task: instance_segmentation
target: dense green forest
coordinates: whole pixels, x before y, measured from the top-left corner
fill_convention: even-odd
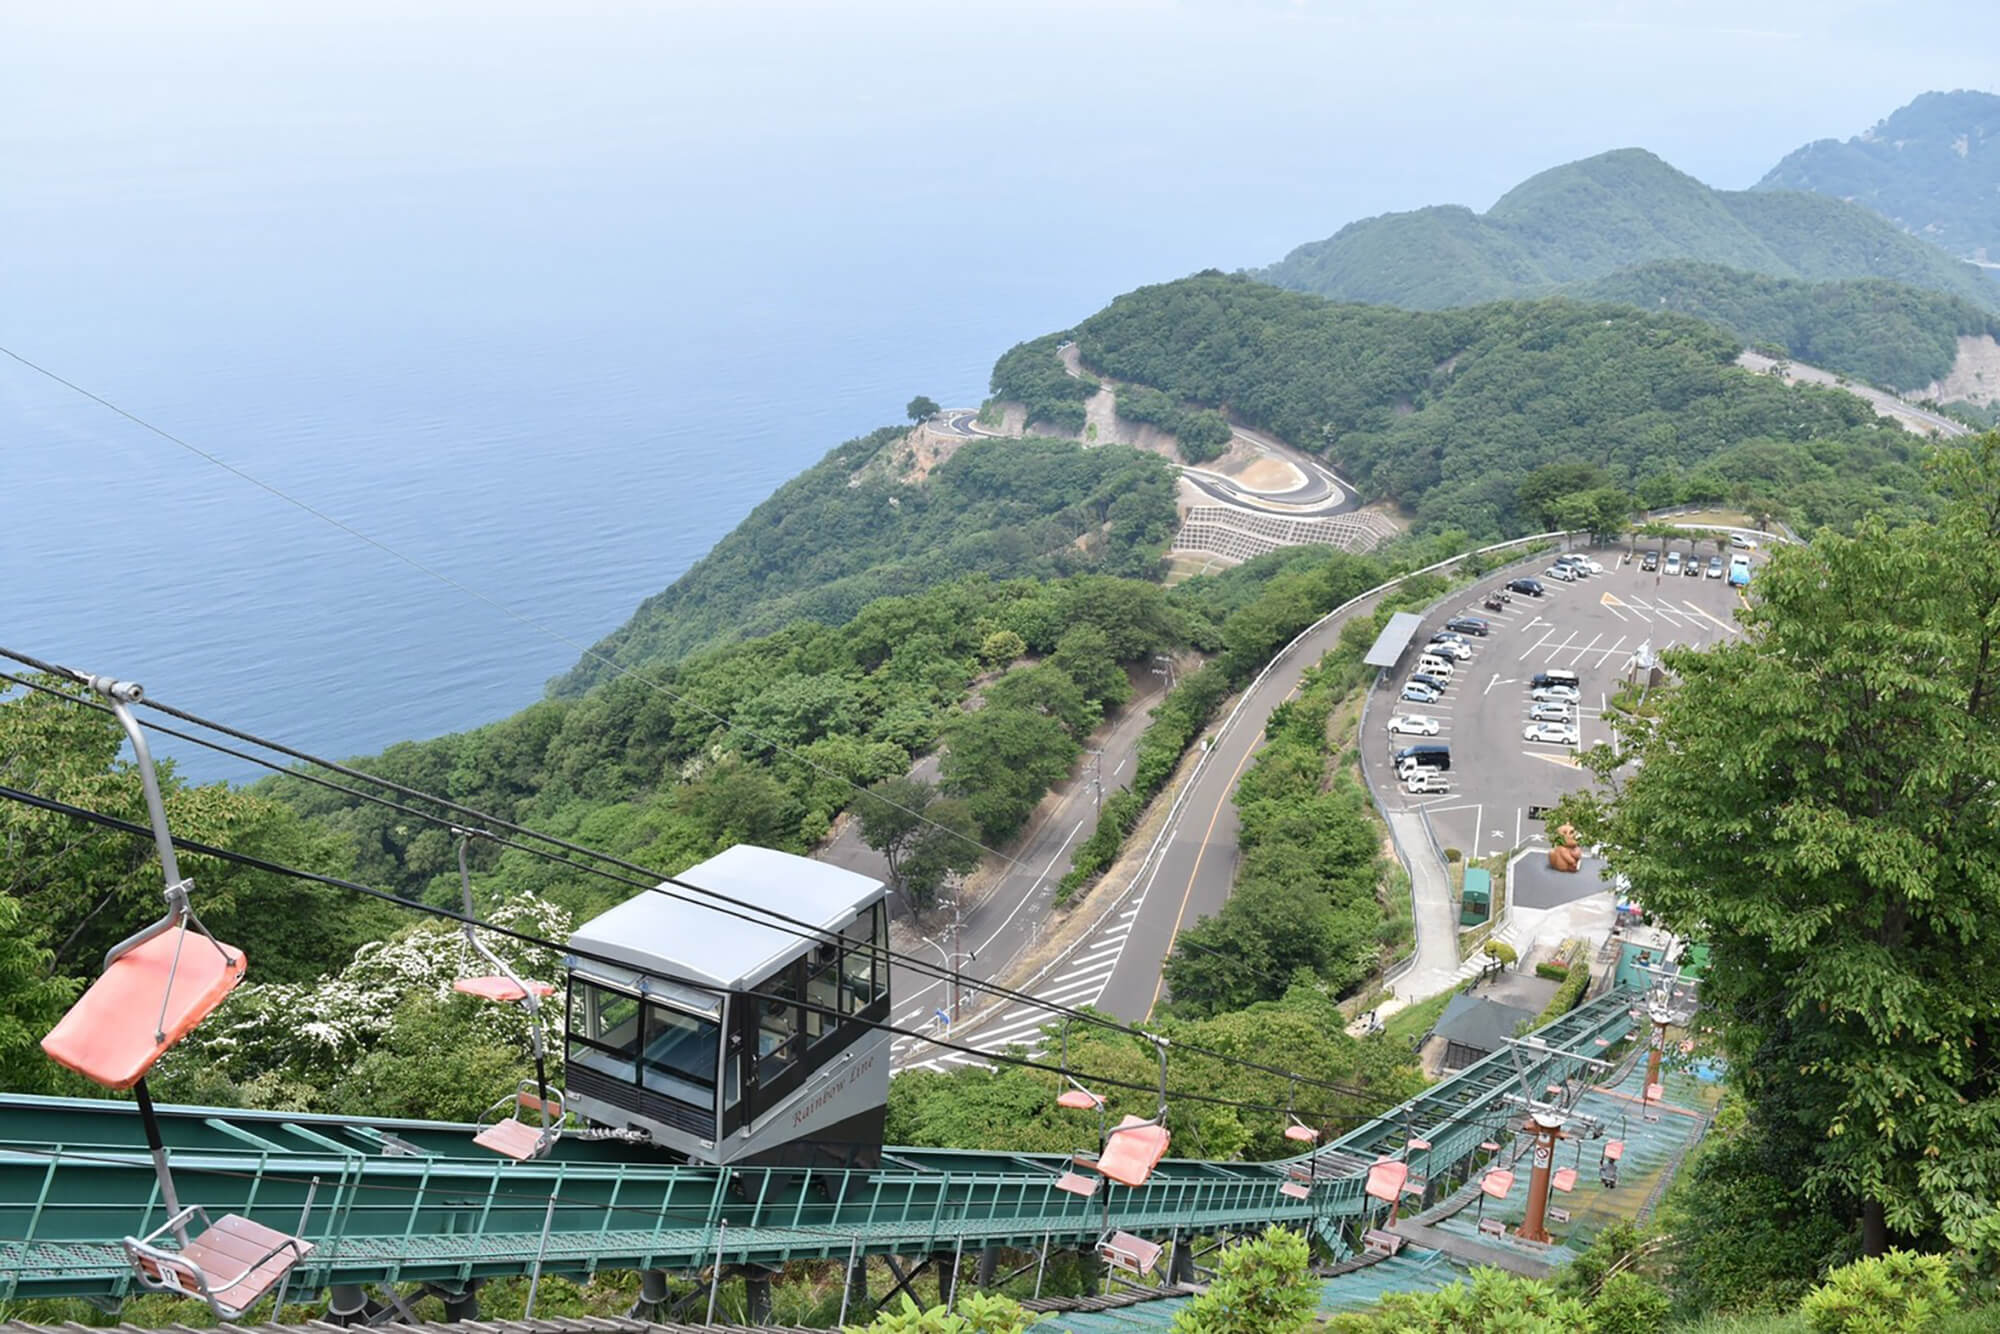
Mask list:
[[[1424,526],[1503,536],[1532,530],[1539,517],[1520,495],[1524,479],[1543,465],[1587,462],[1648,507],[1746,494],[1770,498],[1796,524],[1850,523],[1872,508],[1915,504],[1923,489],[1913,466],[1923,442],[1883,422],[1852,395],[1777,382],[1735,368],[1736,339],[1694,318],[1556,300],[1427,312],[1337,304],[1237,277],[1207,274],[1126,294],[1075,330],[1087,363],[1109,375],[1150,385],[1183,400],[1225,406],[1250,424],[1328,456],[1366,493],[1411,508]]]
[[[800,621],[841,624],[878,597],[911,593],[970,573],[999,578],[1094,571],[1143,578],[1153,575],[1175,525],[1172,473],[1157,456],[1119,446],[1088,450],[1055,439],[972,439],[921,481],[906,481],[899,452],[905,428],[885,428],[842,445],[773,494],[671,586],[642,603],[631,618],[553,685],[555,694],[573,697],[623,668],[669,663],[706,644],[771,632]]]
[[[1300,246],[1280,262],[1252,275],[1276,285],[1340,299],[1433,309],[1511,297],[1543,295],[1649,261],[1691,259],[1772,276],[1816,280],[1881,277],[1952,295],[1987,309],[2000,309],[2000,285],[1862,208],[1828,196],[1776,190],[1716,191],[1642,150],[1625,148],[1554,168],[1522,182],[1481,215],[1455,205],[1368,218],[1346,226],[1330,238]]]
[[[1748,345],[1782,350],[1788,357],[1880,386],[1906,391],[1921,389],[1952,369],[1959,335],[2000,335],[2000,316],[1957,298],[1882,279],[1811,282],[1765,276],[1688,259],[1638,265],[1581,286],[1569,294],[1588,300],[1624,302],[1644,310],[1685,313],[1726,328]]]
[[[1046,425],[1073,435],[1082,433],[1085,426],[1085,402],[1100,386],[1094,377],[1079,378],[1068,374],[1056,354],[1068,335],[1056,333],[1016,345],[997,359],[990,382],[994,397],[1023,404],[1029,426]]]
[[[1864,134],[1844,141],[1828,139],[1807,144],[1787,155],[1754,188],[1758,190],[1809,191],[1862,205],[1955,254],[1969,258],[1984,249],[1989,259],[2000,257],[2000,209],[1995,203],[2000,186],[2000,96],[1980,91],[1926,92]]]

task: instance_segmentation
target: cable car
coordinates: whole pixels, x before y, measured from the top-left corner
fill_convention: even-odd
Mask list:
[[[656,1144],[698,1163],[819,1167],[879,1166],[890,1068],[889,999],[886,887],[877,880],[818,861],[740,844],[686,871],[677,880],[756,907],[718,905],[670,885],[637,896],[580,926],[569,939],[566,1045],[566,1109],[600,1125],[643,1132]],[[815,940],[800,922],[826,934]]]

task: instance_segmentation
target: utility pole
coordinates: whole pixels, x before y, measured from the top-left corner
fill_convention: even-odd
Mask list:
[[[1508,1039],[1525,1093],[1507,1096],[1505,1101],[1525,1112],[1523,1131],[1534,1137],[1531,1159],[1532,1168],[1524,1218],[1516,1234],[1522,1240],[1546,1244],[1551,1238],[1545,1226],[1555,1152],[1572,1121],[1576,1122],[1576,1134],[1594,1138],[1603,1135],[1603,1125],[1593,1117],[1578,1116],[1560,1095],[1563,1086],[1548,1085],[1549,1097],[1534,1097],[1528,1090],[1527,1068],[1521,1063],[1522,1052],[1545,1056],[1551,1053],[1545,1042],[1523,1039]],[[1572,1055],[1565,1058],[1597,1069],[1611,1069],[1607,1062]]]
[[[1094,802],[1094,815],[1101,815],[1102,794],[1101,771],[1102,751],[1094,749],[1086,752],[1091,761],[1091,780]]]
[[[1667,967],[1647,967],[1643,970],[1655,979],[1644,1006],[1646,1016],[1653,1026],[1648,1043],[1648,1061],[1645,1085],[1650,1102],[1650,1090],[1659,1086],[1668,1028],[1675,1025],[1686,1025],[1693,1017],[1692,997],[1683,988],[1684,981],[1669,959]]]
[[[963,1003],[962,986],[962,965],[976,960],[976,951],[962,951],[958,948],[962,926],[962,910],[959,902],[955,897],[948,905],[952,913],[952,917],[946,928],[946,944],[927,936],[919,937],[927,944],[939,950],[945,967],[948,971],[948,1013],[954,1021],[961,1016]]]

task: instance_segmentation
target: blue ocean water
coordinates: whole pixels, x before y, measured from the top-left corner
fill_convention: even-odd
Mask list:
[[[142,681],[155,697],[334,756],[471,727],[520,708],[645,597],[672,581],[779,484],[845,438],[898,419],[911,395],[974,404],[995,356],[1016,340],[1065,326],[1139,283],[1268,261],[1358,215],[1454,198],[1482,206],[1530,170],[1627,142],[1645,142],[1718,184],[1742,185],[1801,139],[1861,125],[1895,105],[1866,31],[1797,51],[1795,78],[1753,37],[1516,32],[1468,5],[1458,27],[1321,6],[557,6],[357,3],[328,13],[238,5],[68,7],[10,18],[0,66],[0,343],[486,599],[454,587],[17,364],[0,357],[0,645]],[[1629,76],[1675,42],[1702,53],[1719,86],[1693,107]],[[189,775],[254,777],[241,763],[168,746]],[[1587,73],[1560,87],[1529,75],[1582,56]],[[1733,67],[1758,74],[1733,101],[1723,88]]]

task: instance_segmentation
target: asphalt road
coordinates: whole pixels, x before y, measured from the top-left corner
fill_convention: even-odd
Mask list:
[[[1498,576],[1424,621],[1399,667],[1374,688],[1362,752],[1371,780],[1392,810],[1424,808],[1440,844],[1485,856],[1541,839],[1542,825],[1530,812],[1591,781],[1567,745],[1526,740],[1532,675],[1558,666],[1581,676],[1581,698],[1576,713],[1582,749],[1610,739],[1604,703],[1626,677],[1636,650],[1647,644],[1655,654],[1673,645],[1706,645],[1741,634],[1731,615],[1741,599],[1725,580],[1645,572],[1620,549],[1590,551],[1606,571],[1571,585],[1542,577],[1547,593],[1540,599],[1516,594],[1505,613],[1488,612],[1478,606],[1485,591],[1506,581]],[[1459,663],[1443,700],[1430,706],[1401,702],[1398,697],[1421,645],[1452,615],[1467,608],[1493,623],[1492,635],[1473,639],[1474,658]],[[1448,793],[1409,795],[1394,780],[1391,751],[1428,738],[1390,735],[1387,721],[1399,713],[1422,714],[1440,721],[1439,740],[1453,749]],[[1704,568],[1716,544],[1698,543]],[[1665,549],[1689,551],[1687,542],[1672,542]]]
[[[1920,432],[1932,432],[1947,438],[1971,434],[1971,428],[1958,421],[1910,403],[1895,395],[1858,382],[1847,381],[1834,373],[1796,361],[1787,361],[1783,377],[1786,381],[1809,383],[1850,393],[1870,403],[1880,415],[1889,417],[1905,427]],[[1737,359],[1738,365],[1760,373],[1772,373],[1778,363],[1774,359],[1746,349]]]

